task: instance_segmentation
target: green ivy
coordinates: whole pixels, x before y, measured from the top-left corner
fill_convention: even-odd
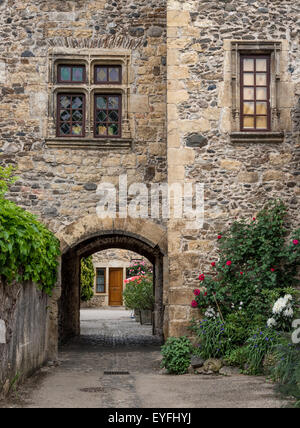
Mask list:
[[[92,260],[92,256],[88,257],[81,260],[81,300],[85,302],[91,300],[94,294],[94,281],[95,275],[94,268]]]
[[[31,281],[37,284],[38,287],[50,296],[57,279],[58,258],[60,254],[60,244],[57,238],[42,224],[37,219],[34,215],[22,209],[12,202],[4,199],[4,195],[7,190],[9,185],[15,181],[12,177],[12,168],[0,168],[0,274],[6,281],[10,283],[14,280],[18,282],[27,281]]]

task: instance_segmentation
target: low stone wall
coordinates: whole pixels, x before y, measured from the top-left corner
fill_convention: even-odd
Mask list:
[[[48,298],[45,294],[38,290],[34,284],[30,283],[7,285],[0,281],[0,394],[5,395],[9,390],[12,384],[23,379],[32,373],[44,363],[47,359],[48,337]]]
[[[85,302],[81,302],[81,307],[82,309],[91,308],[100,308],[105,306],[105,296],[100,296],[94,295],[92,299],[89,301]]]

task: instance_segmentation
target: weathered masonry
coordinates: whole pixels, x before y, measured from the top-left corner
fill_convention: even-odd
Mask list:
[[[1,165],[14,164],[18,169],[18,180],[7,196],[35,214],[54,231],[61,241],[62,255],[61,279],[50,307],[49,350],[56,353],[58,324],[64,338],[79,333],[79,258],[103,249],[118,248],[137,252],[154,263],[156,296],[155,333],[165,336],[186,334],[191,313],[190,302],[193,288],[197,285],[199,272],[209,272],[211,260],[216,258],[216,235],[236,217],[252,217],[269,198],[281,198],[287,203],[293,223],[299,225],[299,163],[300,89],[298,3],[285,0],[264,1],[238,0],[203,1],[189,0],[132,1],[78,0],[60,1],[0,0],[0,135]],[[128,187],[133,183],[204,183],[205,215],[203,229],[190,229],[187,219],[156,220],[130,217],[101,220],[96,214],[98,184],[109,182],[118,185],[120,175],[127,175]]]

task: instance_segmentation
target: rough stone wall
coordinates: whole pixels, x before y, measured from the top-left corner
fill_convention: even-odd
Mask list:
[[[200,272],[209,273],[211,262],[217,259],[216,239],[219,232],[228,226],[235,217],[252,218],[269,198],[281,198],[287,203],[293,224],[299,226],[299,162],[300,158],[299,125],[300,68],[299,63],[299,27],[295,24],[299,18],[299,2],[284,1],[226,0],[216,1],[168,0],[168,163],[169,183],[178,182],[205,183],[205,218],[203,230],[186,230],[184,222],[170,221],[168,230],[170,271],[169,318],[169,335],[185,334],[188,320],[196,311],[190,308],[193,287],[199,286],[198,276]],[[280,112],[279,127],[286,134],[283,143],[233,143],[230,137],[233,122],[230,73],[230,40],[269,40],[282,41],[278,105]]]
[[[93,262],[96,267],[96,265],[100,266],[103,265],[103,267],[112,263],[117,267],[119,262],[121,267],[124,263],[128,266],[130,266],[131,262],[135,260],[143,261],[148,264],[150,263],[146,258],[141,256],[138,254],[131,251],[119,249],[111,249],[107,250],[104,250],[93,255]]]
[[[109,292],[108,287],[108,273],[110,267],[119,267],[124,269],[124,280],[126,273],[126,268],[128,268],[133,260],[137,260],[145,262],[146,265],[151,265],[149,261],[145,258],[136,253],[127,250],[117,249],[113,248],[113,249],[106,250],[93,254],[93,263],[96,272],[96,268],[106,268],[106,280],[107,284],[106,289],[106,293],[101,295],[99,294],[94,294],[93,298],[87,302],[81,302],[81,308],[96,308],[103,307],[108,305],[108,296]],[[96,282],[94,288],[95,293],[96,293]]]
[[[13,381],[20,381],[30,374],[44,363],[48,357],[48,310],[47,312],[48,299],[45,294],[37,290],[36,286],[31,283],[18,284],[14,283],[10,285],[5,284],[0,281],[0,327],[1,331],[0,338],[0,393],[6,394],[11,386]]]
[[[9,197],[25,208],[35,213],[56,232],[65,226],[90,213],[94,214],[97,201],[96,188],[101,181],[117,183],[119,174],[128,174],[128,184],[134,181],[143,182],[158,182],[166,180],[166,29],[166,13],[165,0],[155,1],[140,0],[135,2],[124,0],[115,2],[100,0],[90,1],[82,0],[60,1],[5,0],[0,2],[1,53],[0,64],[0,159],[1,165],[12,164],[18,168],[19,179],[11,190]],[[130,71],[130,92],[129,119],[131,128],[132,148],[128,149],[97,150],[61,149],[46,147],[48,127],[49,103],[48,70],[50,53],[55,48],[65,51],[71,48],[85,49],[88,54],[89,49],[102,49],[102,53],[129,51],[131,56]]]

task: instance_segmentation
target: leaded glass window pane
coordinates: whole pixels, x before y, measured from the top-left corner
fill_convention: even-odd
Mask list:
[[[95,96],[95,137],[121,137],[121,95],[102,94]]]
[[[122,70],[121,66],[101,65],[95,67],[95,83],[105,83],[109,84],[110,83],[114,84],[117,83],[121,83],[122,79],[121,72],[122,74]]]
[[[58,94],[58,99],[57,103],[58,109],[58,116],[57,132],[58,136],[80,137],[84,136],[85,110],[85,96],[82,94]]]
[[[83,83],[85,79],[85,66],[83,65],[59,65],[58,68],[58,82],[61,83]]]

